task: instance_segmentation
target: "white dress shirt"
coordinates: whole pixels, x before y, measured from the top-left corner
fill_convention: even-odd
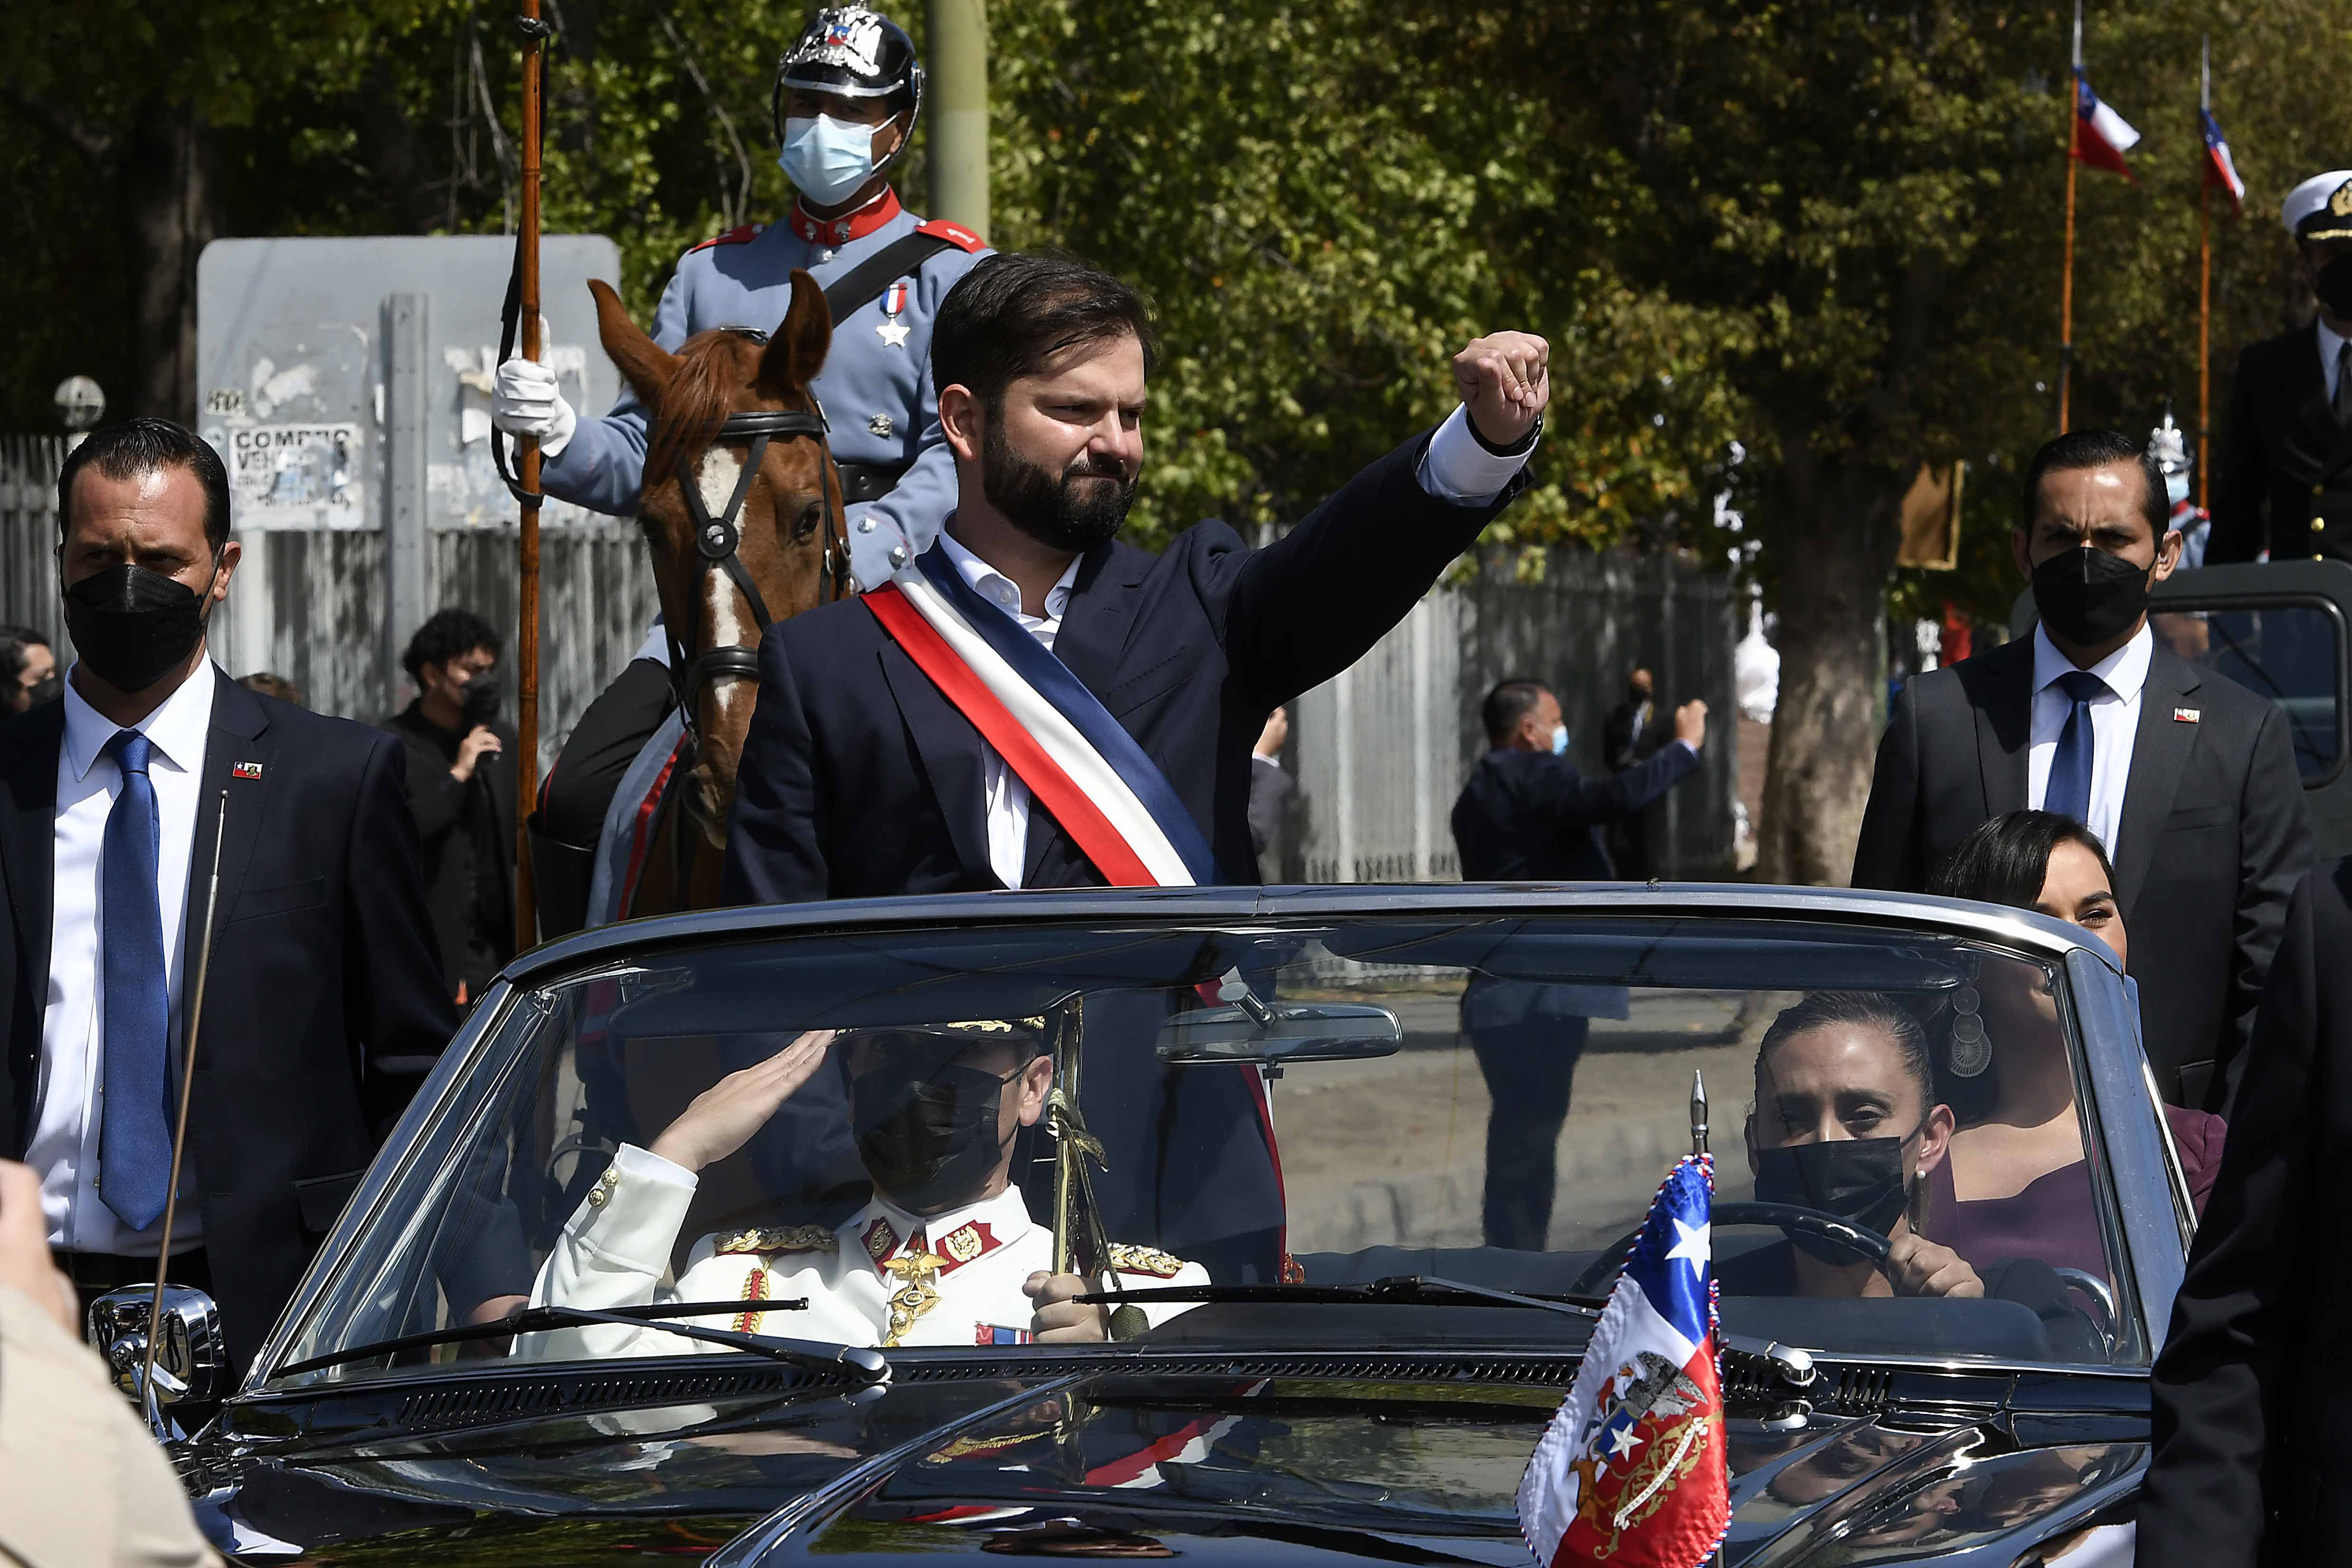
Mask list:
[[[1431,437],[1415,474],[1426,493],[1454,504],[1484,504],[1498,493],[1524,466],[1532,450],[1505,456],[1489,452],[1468,427],[1465,407],[1459,405]],[[1025,785],[995,751],[982,742],[983,784],[991,868],[1008,889],[1021,888],[1025,867],[1030,795]],[[983,597],[1002,607],[1051,653],[1079,564],[1075,558],[1045,596],[1042,618],[1024,613],[1018,585],[964,547],[949,530],[938,535],[942,549],[963,580]]]
[[[2332,404],[2336,394],[2339,367],[2339,356],[2347,340],[2336,331],[2323,320],[2316,321],[2318,350],[2321,361],[2326,395]]]
[[[2112,861],[2116,856],[2118,831],[2138,723],[2143,689],[2152,657],[2153,635],[2145,625],[2127,643],[2089,668],[2107,689],[2092,699],[2093,763],[2087,826],[2099,838]],[[2062,674],[2075,668],[2037,625],[2033,637],[2033,695],[2031,713],[2028,802],[2035,808],[2043,808],[2053,753],[2073,706],[2063,690],[2053,684]]]
[[[101,850],[107,819],[121,789],[121,775],[112,757],[101,754],[119,728],[83,700],[69,675],[63,684],[64,728],[58,766],[53,845],[52,931],[34,1127],[25,1161],[39,1175],[51,1247],[118,1255],[152,1254],[162,1220],[142,1233],[129,1230],[98,1191],[103,1050]],[[172,1049],[176,1058],[186,894],[216,675],[207,658],[171,697],[134,727],[151,742],[150,776],[159,820],[158,889]],[[173,1241],[176,1251],[202,1241],[194,1168],[184,1168]]]

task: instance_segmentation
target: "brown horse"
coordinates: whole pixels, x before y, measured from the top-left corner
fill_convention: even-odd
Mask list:
[[[805,272],[795,270],[788,315],[772,335],[732,328],[699,332],[671,354],[636,327],[608,284],[592,281],[603,345],[650,416],[638,516],[655,561],[662,612],[672,640],[673,684],[688,714],[688,729],[648,833],[627,915],[716,907],[727,823],[757,689],[756,645],[767,625],[845,594],[851,582],[843,496],[816,400],[808,389],[829,352],[833,323],[823,293]]]

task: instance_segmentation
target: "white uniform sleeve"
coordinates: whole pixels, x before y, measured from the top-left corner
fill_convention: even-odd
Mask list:
[[[607,1310],[682,1299],[660,1287],[698,1183],[695,1174],[635,1145],[624,1143],[564,1227],[533,1285],[530,1305],[563,1305]],[[516,1359],[550,1361],[670,1353],[709,1346],[680,1336],[635,1326],[598,1324],[518,1336]]]
[[[1204,1267],[1195,1262],[1187,1262],[1172,1278],[1147,1271],[1120,1270],[1119,1282],[1124,1288],[1136,1290],[1207,1285],[1212,1281]],[[1144,1312],[1150,1326],[1157,1328],[1175,1317],[1190,1310],[1202,1303],[1177,1301],[1139,1301],[1133,1304]]]

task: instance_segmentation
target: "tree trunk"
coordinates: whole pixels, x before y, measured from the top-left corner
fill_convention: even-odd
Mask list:
[[[1906,486],[1894,470],[1814,458],[1802,433],[1783,433],[1787,512],[1774,545],[1784,563],[1778,595],[1780,670],[1761,813],[1757,875],[1763,882],[1847,886],[1878,741],[1878,699],[1885,676],[1880,637],[1888,580],[1899,536],[1899,506]]]
[[[119,161],[119,192],[131,285],[135,380],[122,402],[131,413],[156,415],[193,425],[196,413],[196,286],[198,256],[214,233],[215,223],[206,170],[205,131],[194,103],[151,97],[141,105],[129,146]]]

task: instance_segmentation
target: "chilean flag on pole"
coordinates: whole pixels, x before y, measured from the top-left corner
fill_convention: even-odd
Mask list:
[[[2242,211],[2245,187],[2234,166],[2233,155],[2225,135],[2209,110],[2200,110],[2200,119],[2207,151],[2206,180],[2209,184],[2218,185],[2229,191],[2234,209]]]
[[[1698,1568],[1713,1554],[1729,1528],[1727,1466],[1716,1342],[1716,1295],[1711,1266],[1711,1158],[1702,1154],[1681,1159],[1659,1191],[1588,1344],[1569,1394],[1535,1449],[1517,1494],[1522,1536],[1544,1568],[1605,1562],[1612,1568]]]
[[[2140,140],[2140,134],[2095,93],[2079,64],[2074,68],[2078,125],[2074,155],[2089,166],[2108,170],[2133,179],[2124,155]]]

